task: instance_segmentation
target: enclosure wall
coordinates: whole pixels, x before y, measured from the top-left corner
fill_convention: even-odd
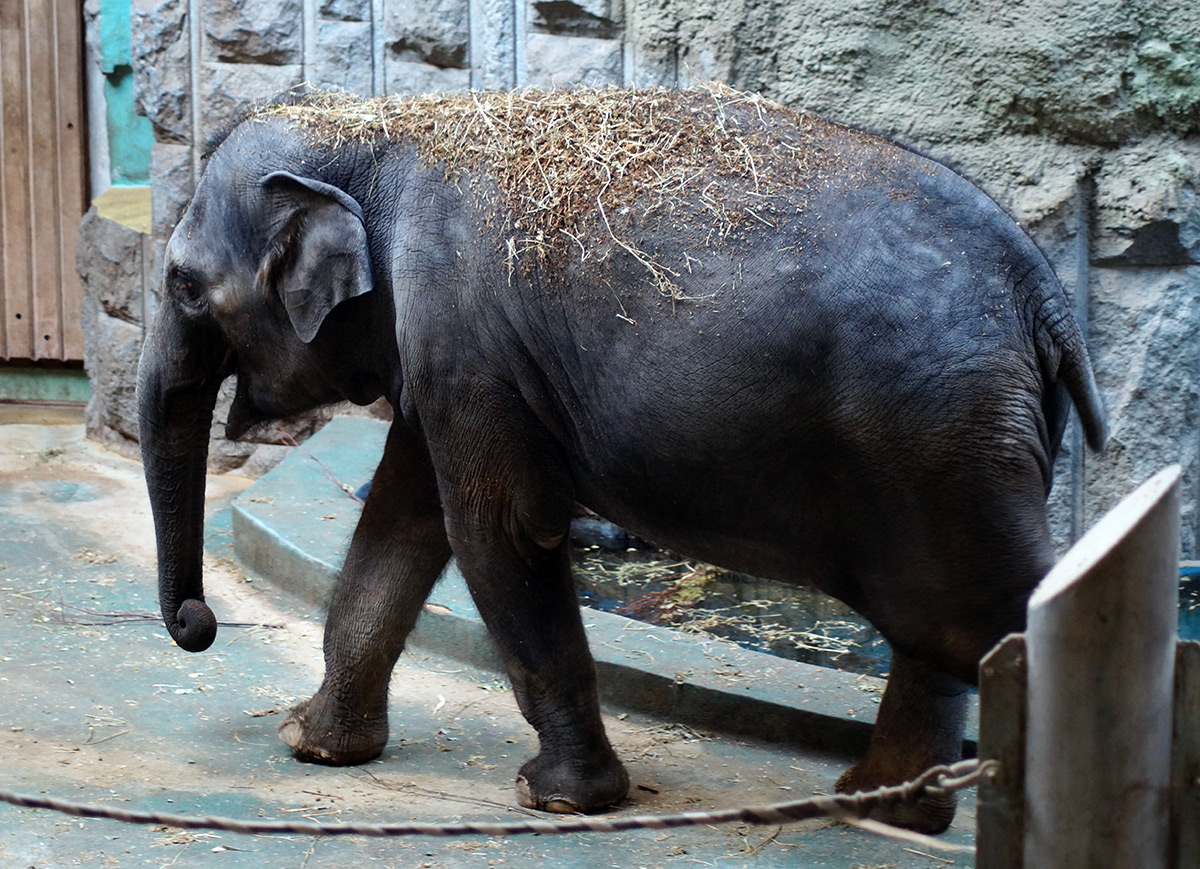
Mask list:
[[[1110,413],[1110,446],[1104,456],[1084,455],[1077,431],[1068,434],[1053,497],[1054,530],[1061,544],[1092,522],[1124,492],[1170,461],[1184,464],[1183,547],[1196,556],[1200,475],[1200,345],[1195,336],[1200,294],[1200,6],[1191,0],[1138,4],[1112,0],[1070,5],[1048,0],[989,5],[959,0],[907,3],[849,0],[835,4],[804,0],[568,0],[554,3],[523,0],[133,0],[133,62],[138,104],[153,124],[154,262],[193,189],[206,137],[229,122],[241,101],[266,97],[300,81],[368,94],[575,84],[680,85],[713,78],[793,106],[895,137],[947,162],[977,182],[1014,215],[1042,246],[1071,294],[1087,330],[1098,379]]]

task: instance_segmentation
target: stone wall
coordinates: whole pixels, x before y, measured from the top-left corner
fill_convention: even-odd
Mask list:
[[[975,180],[1022,222],[1049,255],[1086,325],[1098,378],[1111,415],[1110,447],[1102,457],[1082,453],[1077,432],[1070,433],[1053,500],[1056,534],[1065,541],[1165,462],[1180,461],[1186,469],[1184,550],[1196,556],[1200,475],[1200,343],[1195,339],[1200,288],[1200,4],[1187,0],[1140,4],[1117,0],[1064,4],[1056,0],[984,4],[960,0],[631,0],[211,0],[134,0],[133,49],[139,105],[153,123],[154,259],[192,191],[205,138],[230,120],[241,101],[267,96],[299,81],[371,94],[453,89],[584,84],[677,85],[714,78],[807,111],[894,136],[943,160]]]

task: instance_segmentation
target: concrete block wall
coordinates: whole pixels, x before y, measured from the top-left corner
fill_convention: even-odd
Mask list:
[[[1161,0],[1153,5],[1104,0],[1068,5],[1052,0],[983,4],[960,0],[888,3],[866,0],[518,0],[133,0],[133,61],[139,105],[153,124],[154,259],[192,191],[206,138],[231,120],[240,102],[262,98],[302,81],[369,94],[586,84],[681,85],[712,78],[811,112],[896,137],[950,164],[976,181],[1017,218],[1043,247],[1076,302],[1111,418],[1110,448],[1102,457],[1082,453],[1077,433],[1069,434],[1052,500],[1056,536],[1064,543],[1164,463],[1178,460],[1185,466],[1184,554],[1200,554],[1200,340],[1200,198],[1200,6],[1192,0]]]

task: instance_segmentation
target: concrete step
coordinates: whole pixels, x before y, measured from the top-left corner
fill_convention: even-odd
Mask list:
[[[853,756],[865,749],[884,684],[880,679],[794,661],[742,648],[732,643],[652,625],[598,610],[584,609],[590,646],[596,661],[602,701],[615,708],[647,713],[699,728]],[[388,424],[370,419],[343,416],[332,421],[233,502],[234,552],[246,568],[309,602],[318,604],[328,598],[362,507],[350,494],[371,478],[383,450]],[[413,647],[500,672],[502,665],[455,562],[451,561],[431,594],[409,643]],[[973,702],[966,749],[973,752],[977,731],[977,706]]]

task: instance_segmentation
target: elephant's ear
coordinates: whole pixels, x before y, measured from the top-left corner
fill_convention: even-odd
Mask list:
[[[339,303],[371,290],[372,282],[363,212],[358,203],[344,191],[323,182],[280,171],[266,176],[262,182],[265,194],[280,203],[279,208],[290,213],[263,256],[257,276],[261,288],[280,297],[299,337],[306,343],[312,341],[326,317]]]

